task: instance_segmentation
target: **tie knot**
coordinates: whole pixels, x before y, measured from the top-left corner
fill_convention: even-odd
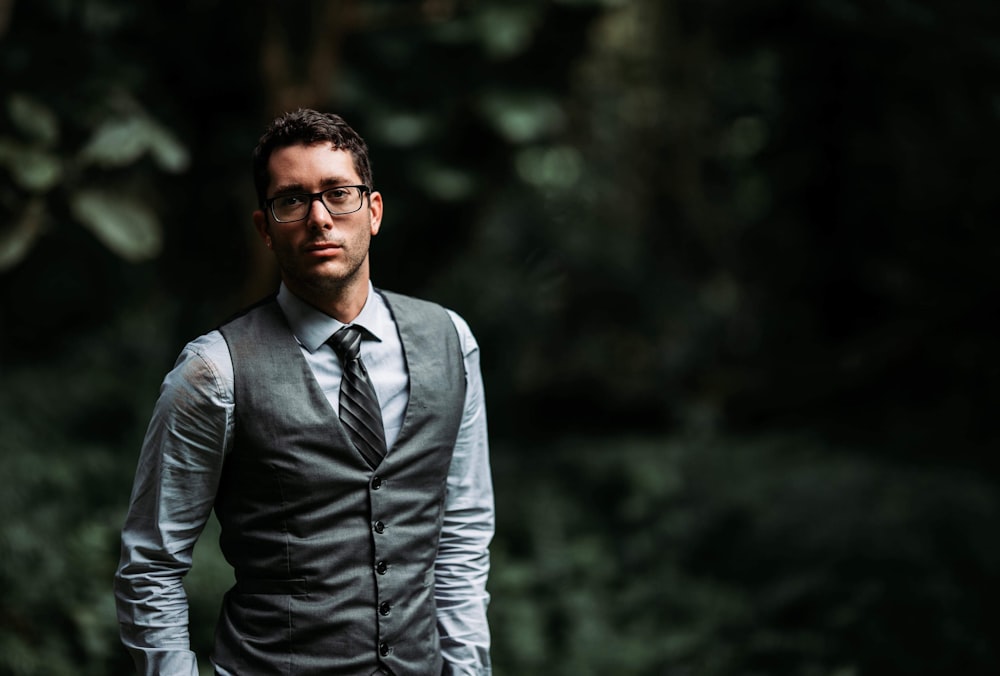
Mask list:
[[[354,326],[345,326],[332,335],[328,342],[344,364],[359,358],[360,354],[360,344],[362,336],[361,328]]]

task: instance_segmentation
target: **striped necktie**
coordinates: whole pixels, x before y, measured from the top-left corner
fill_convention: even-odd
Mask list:
[[[338,355],[343,366],[343,376],[340,389],[339,404],[339,415],[357,449],[372,468],[377,467],[387,451],[380,406],[373,386],[360,357],[360,346],[363,330],[355,326],[346,326],[337,332],[327,341]]]

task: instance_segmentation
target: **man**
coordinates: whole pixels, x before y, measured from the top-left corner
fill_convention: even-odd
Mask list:
[[[282,277],[278,293],[187,345],[163,383],[140,456],[115,584],[122,638],[142,674],[197,676],[197,665],[188,640],[188,608],[182,585],[196,541],[213,507],[222,527],[220,544],[237,582],[224,596],[211,659],[217,674],[247,676],[270,674],[490,674],[486,581],[494,517],[483,393],[476,342],[461,317],[434,304],[375,289],[369,278],[369,244],[381,227],[383,197],[373,189],[366,144],[339,116],[301,109],[275,119],[261,138],[252,156],[259,209],[252,214],[257,231],[276,258]]]

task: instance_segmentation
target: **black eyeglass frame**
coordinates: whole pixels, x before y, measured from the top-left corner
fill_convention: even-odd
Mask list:
[[[362,184],[358,185],[344,185],[331,187],[316,193],[291,193],[281,194],[264,200],[263,207],[269,211],[275,222],[284,223],[290,223],[304,220],[308,217],[313,202],[318,200],[331,216],[346,215],[357,212],[363,207],[365,194],[371,195],[372,187]],[[333,212],[322,198],[325,193],[335,190],[341,190],[350,188],[358,189],[360,193],[359,205],[355,209],[345,212]],[[289,220],[280,220],[274,212],[274,203],[280,198],[299,197],[304,199],[308,198],[308,203],[305,214],[300,218]]]

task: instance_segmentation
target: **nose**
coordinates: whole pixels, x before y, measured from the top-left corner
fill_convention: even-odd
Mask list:
[[[323,229],[327,229],[331,228],[333,224],[331,215],[323,203],[321,196],[317,195],[311,197],[307,221],[309,226]]]

